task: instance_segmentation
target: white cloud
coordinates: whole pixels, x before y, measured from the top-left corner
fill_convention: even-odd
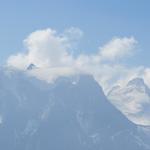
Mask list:
[[[72,54],[72,50],[75,43],[78,40],[82,37],[83,33],[80,29],[76,28],[71,28],[64,31],[63,33],[59,34],[54,30],[49,28],[44,30],[39,30],[32,33],[24,40],[24,43],[26,50],[25,52],[10,56],[7,61],[7,65],[21,70],[26,70],[29,64],[34,63],[38,68],[40,68],[30,72],[35,76],[39,78],[50,82],[51,80],[55,79],[59,76],[66,76],[71,75],[77,73],[87,73],[92,74],[95,78],[102,86],[106,92],[116,83],[122,84],[131,78],[135,76],[139,76],[144,68],[141,67],[129,68],[121,64],[118,62],[134,52],[137,42],[133,37],[114,38],[103,46],[99,48],[98,52],[94,54],[88,55],[79,54],[76,58]]]
[[[145,68],[143,72],[145,72],[143,74],[143,78],[146,84],[149,85],[150,88],[150,68]]]
[[[74,39],[76,40],[82,36],[82,31],[79,31],[81,30],[75,28],[71,28],[68,30],[67,30],[62,34],[57,34],[57,32],[56,31],[49,28],[50,29],[43,30],[39,30],[30,34],[24,41],[25,48],[27,49],[24,53],[20,53],[16,55],[10,56],[7,61],[8,66],[12,66],[19,69],[26,69],[29,64],[32,63],[33,63],[39,67],[48,67],[61,66],[65,66],[68,64],[72,63],[72,56],[69,52],[69,51],[71,48],[72,44],[72,40]]]
[[[50,83],[54,81],[56,81],[54,80],[61,76],[69,77],[70,75],[74,75],[78,72],[73,68],[69,67],[58,67],[46,68],[48,67],[44,68],[46,67],[42,68],[38,69],[39,68],[30,71],[29,73],[28,71],[29,75],[35,76],[39,79],[41,79]]]
[[[131,54],[135,49],[134,50],[136,43],[137,45],[137,41],[132,37],[129,38],[125,37],[123,38],[114,38],[108,43],[102,47],[98,48],[100,49],[100,57],[101,55],[102,59],[112,61],[116,61],[116,59],[118,59],[123,58],[123,57]]]

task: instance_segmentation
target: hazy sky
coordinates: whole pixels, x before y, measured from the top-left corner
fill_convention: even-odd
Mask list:
[[[27,0],[23,1],[19,0],[12,0],[10,1],[6,0],[2,0],[0,6],[0,57],[1,63],[11,54],[21,51],[23,47],[22,41],[32,32],[39,29],[44,29],[49,27],[54,29],[60,32],[67,28],[72,27],[77,27],[81,29],[84,33],[83,37],[79,44],[79,47],[76,51],[76,53],[82,52],[87,53],[92,53],[97,50],[97,47],[104,44],[116,36],[119,37],[124,37],[133,36],[138,42],[138,48],[136,55],[130,59],[128,59],[128,64],[144,65],[149,66],[150,46],[149,41],[150,37],[149,33],[150,29],[150,1],[148,0],[95,0],[54,0]]]

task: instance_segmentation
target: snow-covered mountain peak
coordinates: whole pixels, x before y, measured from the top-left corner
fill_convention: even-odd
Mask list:
[[[137,124],[144,125],[150,125],[150,90],[146,84],[145,84],[143,79],[141,78],[134,78],[128,82],[128,84],[122,87],[116,88],[112,88],[108,94],[107,96],[110,101],[124,114],[133,122]]]
[[[142,87],[145,87],[146,86],[143,79],[141,78],[135,78],[131,80],[130,80],[127,85],[128,86]]]
[[[35,64],[32,63],[28,65],[30,66],[27,67],[27,71],[28,70],[36,69],[37,68]]]

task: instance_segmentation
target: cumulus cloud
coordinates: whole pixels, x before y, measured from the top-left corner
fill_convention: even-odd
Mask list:
[[[150,68],[145,68],[143,72],[143,75],[142,76],[145,82],[146,84],[147,82],[147,86],[148,84],[150,88]]]
[[[84,54],[78,54],[78,56],[74,57],[72,51],[76,42],[83,36],[83,32],[77,28],[71,28],[67,29],[62,33],[59,34],[57,31],[50,28],[43,30],[39,30],[32,33],[24,40],[25,50],[24,52],[13,55],[8,58],[7,63],[8,66],[21,70],[25,70],[31,63],[36,65],[38,69],[31,70],[30,73],[35,76],[43,80],[50,82],[60,76],[67,76],[72,75],[78,73],[85,73],[92,74],[96,80],[100,83],[106,92],[115,84],[122,84],[131,78],[141,75],[143,71],[143,67],[129,68],[119,62],[134,52],[137,44],[137,41],[132,37],[114,38],[104,45],[99,48],[96,53],[88,55]],[[150,71],[145,71],[145,77],[147,73]]]
[[[61,34],[58,34],[56,31],[49,28],[44,30],[39,30],[32,33],[24,40],[24,43],[26,50],[24,53],[19,53],[15,55],[10,56],[7,61],[7,64],[16,68],[23,70],[31,63],[33,63],[39,67],[48,67],[63,66],[72,63],[72,56],[69,52],[71,51],[69,51],[72,47],[73,42],[79,39],[82,35],[82,31],[76,28],[71,28],[67,30],[65,30],[65,32]]]
[[[135,49],[134,50],[136,43],[137,45],[137,41],[132,37],[129,38],[125,37],[123,38],[114,38],[108,43],[102,47],[98,48],[100,49],[100,56],[103,58],[101,59],[113,61],[117,59],[123,58],[123,57],[131,54]]]

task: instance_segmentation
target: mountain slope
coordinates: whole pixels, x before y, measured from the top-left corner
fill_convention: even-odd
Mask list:
[[[108,150],[112,149],[119,150],[124,148],[130,150],[143,150],[150,149],[149,145],[145,144],[143,141],[143,135],[137,130],[137,126],[135,125],[127,119],[112,105],[107,100],[101,88],[91,76],[85,75],[76,76],[68,78],[61,77],[52,84],[48,84],[28,76],[20,72],[1,71],[0,82],[0,119],[0,143],[1,149],[8,150],[50,150],[48,149],[57,150],[64,150],[68,149],[73,150]]]

